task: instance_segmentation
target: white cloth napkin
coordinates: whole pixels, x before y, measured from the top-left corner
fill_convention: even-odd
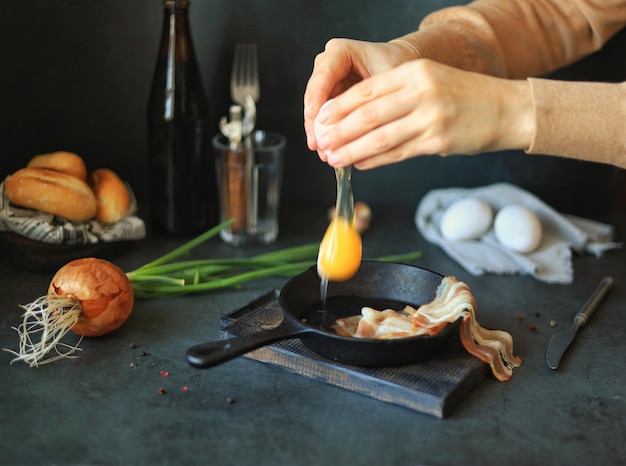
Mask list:
[[[532,194],[516,186],[506,183],[499,183],[477,188],[452,188],[432,190],[423,197],[416,211],[415,222],[420,233],[430,242],[438,245],[451,257],[473,275],[481,275],[486,273],[530,275],[541,281],[549,283],[570,284],[573,280],[572,252],[593,254],[599,257],[609,249],[620,248],[623,244],[613,242],[613,227],[603,223],[570,215],[561,214]],[[443,238],[439,228],[440,220],[447,207],[457,200],[467,197],[474,197],[488,203],[494,211],[494,217],[498,210],[509,204],[523,205],[533,211],[540,219],[544,231],[539,249],[527,254],[518,253],[500,245],[492,229],[481,238],[469,241],[449,241]]]
[[[23,208],[10,204],[5,194],[4,187],[4,181],[0,185],[0,232],[12,232],[33,240],[51,244],[78,245],[142,239],[146,236],[146,229],[144,221],[135,215],[136,203],[132,190],[128,187],[131,198],[131,214],[114,224],[106,225],[99,222],[94,219],[87,222],[72,222],[53,215],[31,209]]]

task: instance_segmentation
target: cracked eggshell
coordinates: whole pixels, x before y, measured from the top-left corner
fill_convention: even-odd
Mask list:
[[[502,208],[496,216],[494,224],[494,230],[496,237],[501,244],[512,250],[522,253],[529,253],[537,249],[541,243],[542,235],[542,226],[540,220],[534,212],[524,206],[515,204],[511,204]]]
[[[476,239],[482,236],[490,229],[493,218],[493,212],[489,204],[479,199],[470,197],[458,200],[452,203],[445,211],[440,222],[440,230],[444,238],[451,241]]]

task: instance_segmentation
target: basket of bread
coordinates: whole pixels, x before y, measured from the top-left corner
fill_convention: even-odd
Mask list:
[[[145,222],[136,215],[137,205],[132,189],[112,169],[100,168],[89,171],[82,157],[73,152],[60,151],[34,156],[26,166],[7,176],[0,185],[0,239],[2,243],[16,243],[28,248],[33,254],[41,254],[40,248],[64,255],[76,250],[81,255],[86,246],[99,247],[144,238],[146,234]]]

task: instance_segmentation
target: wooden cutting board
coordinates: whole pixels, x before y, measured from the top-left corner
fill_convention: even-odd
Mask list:
[[[285,368],[295,373],[385,402],[391,403],[440,418],[446,417],[484,378],[490,367],[467,353],[460,342],[457,334],[453,335],[446,347],[439,355],[418,363],[398,367],[372,368],[345,365],[322,357],[308,349],[297,338],[269,345],[249,353],[245,357]],[[278,301],[279,290],[272,291],[243,307],[223,317],[220,322],[220,338],[238,337],[260,332],[280,323],[281,313]]]

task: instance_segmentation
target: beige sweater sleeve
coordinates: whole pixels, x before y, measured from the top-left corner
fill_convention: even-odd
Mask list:
[[[535,111],[536,132],[531,145],[526,151],[530,153],[557,155],[610,164],[626,168],[626,83],[605,83],[571,82],[529,78]]]
[[[518,79],[538,76],[574,62],[599,49],[626,24],[626,0],[477,0],[465,6],[452,7],[435,12],[425,18],[417,31],[400,38],[414,47],[422,58],[429,58],[459,68],[505,78]],[[536,133],[528,152],[564,156],[614,164],[626,168],[626,84],[586,83],[574,83],[541,79],[529,79],[535,111]]]

